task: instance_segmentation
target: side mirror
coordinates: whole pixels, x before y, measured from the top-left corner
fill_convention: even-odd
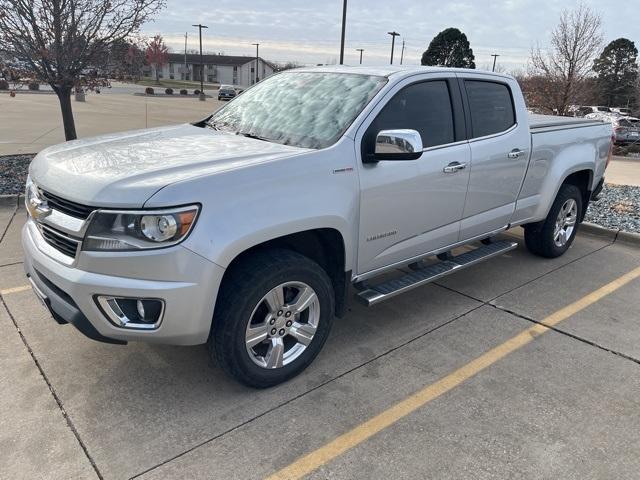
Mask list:
[[[378,133],[376,137],[373,160],[414,160],[419,158],[423,152],[423,146],[421,136],[418,131],[410,129],[396,129],[392,130],[383,130]]]

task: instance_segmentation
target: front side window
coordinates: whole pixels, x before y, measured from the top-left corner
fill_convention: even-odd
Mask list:
[[[515,111],[512,98],[509,87],[505,84],[486,81],[479,81],[465,80],[465,86],[469,103],[472,127],[472,137],[475,138],[494,134],[506,131],[515,124]]]
[[[447,82],[442,80],[419,83],[407,86],[400,91],[388,102],[375,119],[368,131],[368,136],[373,137],[366,140],[371,141],[379,131],[393,129],[411,129],[416,130],[420,133],[424,147],[438,146],[454,142],[455,134],[451,100]]]
[[[213,128],[284,144],[308,148],[325,148],[336,142],[357,116],[387,81],[385,77],[355,74],[320,72],[285,72],[270,77],[248,90],[220,109],[207,122]]]

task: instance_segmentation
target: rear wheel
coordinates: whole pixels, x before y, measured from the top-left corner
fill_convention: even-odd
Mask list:
[[[239,381],[252,387],[263,388],[278,384],[298,374],[310,364],[320,351],[329,333],[333,318],[334,306],[334,295],[331,282],[322,268],[310,259],[294,252],[285,250],[273,250],[252,255],[231,269],[222,287],[215,313],[210,345],[218,362],[225,371]]]
[[[525,225],[525,242],[528,249],[534,254],[549,258],[555,258],[565,253],[571,245],[576,235],[582,210],[582,193],[578,187],[568,184],[563,184],[560,189],[547,217],[544,221],[533,224]]]

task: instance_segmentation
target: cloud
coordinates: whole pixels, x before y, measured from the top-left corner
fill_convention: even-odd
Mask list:
[[[355,48],[364,48],[365,63],[377,64],[388,63],[391,39],[386,32],[395,30],[401,33],[396,45],[406,42],[405,63],[417,63],[432,37],[445,28],[455,26],[465,32],[471,43],[478,65],[490,64],[492,52],[501,54],[498,61],[509,69],[520,68],[526,63],[531,46],[538,42],[545,46],[563,8],[576,7],[574,0],[396,0],[392,2],[379,0],[348,0],[346,55],[348,62],[356,63],[358,55]],[[324,63],[338,58],[342,4],[340,0],[317,2],[306,0],[280,0],[276,2],[265,0],[219,0],[214,3],[197,0],[186,2],[168,0],[167,8],[155,22],[144,27],[145,34],[162,33],[175,51],[181,51],[184,43],[184,31],[189,31],[189,48],[197,48],[197,30],[190,26],[199,22],[210,26],[203,33],[203,47],[209,51],[223,51],[228,54],[255,54],[251,43],[260,42],[260,56],[277,61],[295,60],[307,64]],[[584,1],[602,15],[607,41],[622,36],[640,40],[640,8],[610,8],[599,0]],[[397,50],[396,62],[401,52]]]

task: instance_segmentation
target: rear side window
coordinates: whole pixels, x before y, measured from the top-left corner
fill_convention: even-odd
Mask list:
[[[513,102],[509,87],[504,84],[484,81],[464,81],[469,103],[472,126],[472,137],[475,138],[502,132],[508,129],[515,124],[515,115]]]
[[[428,81],[407,86],[395,95],[381,111],[370,129],[374,136],[381,130],[396,129],[413,129],[418,131],[421,135],[424,148],[454,142],[454,124],[450,94],[446,81]]]

